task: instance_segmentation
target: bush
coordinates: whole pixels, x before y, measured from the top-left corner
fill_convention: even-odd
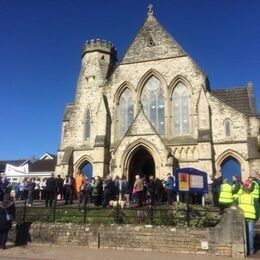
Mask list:
[[[169,210],[167,216],[168,220],[168,224],[171,225],[183,227],[212,227],[217,225],[221,219],[221,217],[222,217],[218,211],[213,211],[213,209],[209,206],[193,205],[189,205],[182,203],[175,203]]]

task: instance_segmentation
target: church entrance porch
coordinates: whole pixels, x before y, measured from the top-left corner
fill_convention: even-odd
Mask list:
[[[140,146],[132,152],[132,153],[129,160],[128,174],[128,178],[130,185],[133,185],[135,180],[135,176],[138,174],[141,178],[145,178],[147,181],[150,175],[156,176],[155,175],[155,164],[154,160],[152,156],[148,150],[142,146]]]

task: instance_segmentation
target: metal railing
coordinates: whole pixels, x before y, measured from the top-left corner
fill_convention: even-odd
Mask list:
[[[104,208],[84,203],[81,208],[64,206],[57,206],[57,201],[55,200],[52,208],[47,208],[40,206],[28,207],[25,200],[23,206],[17,208],[16,221],[19,222],[33,222],[37,221],[42,222],[57,222],[68,223],[87,224],[91,223],[98,224],[139,224],[154,225],[177,226],[188,226],[186,227],[195,226],[214,226],[221,220],[221,215],[218,209],[211,208],[186,204],[171,206],[162,205],[160,206],[152,206],[121,208],[119,205],[113,208]]]

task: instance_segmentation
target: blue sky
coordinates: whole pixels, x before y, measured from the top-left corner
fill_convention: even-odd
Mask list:
[[[147,6],[150,2],[154,5],[154,14],[160,22],[173,36],[204,71],[208,75],[212,88],[240,86],[246,84],[248,80],[253,81],[259,111],[260,90],[260,0],[160,0],[155,1],[137,0],[101,0],[97,1],[85,0],[0,0],[0,79],[1,97],[0,116],[1,120],[0,137],[0,160],[27,158],[33,156],[38,157],[46,152],[56,153],[60,140],[61,122],[65,104],[74,101],[76,83],[80,67],[80,59],[81,49],[85,41],[94,38],[106,39],[112,41],[118,49],[119,59],[132,40],[146,18]]]

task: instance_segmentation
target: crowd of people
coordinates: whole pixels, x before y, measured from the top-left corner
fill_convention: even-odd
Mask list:
[[[147,178],[142,178],[138,175],[135,176],[135,180],[131,184],[124,175],[122,178],[117,176],[113,178],[109,175],[102,178],[99,176],[89,179],[85,176],[83,172],[79,171],[74,178],[71,174],[63,179],[59,174],[56,178],[53,173],[50,178],[25,178],[20,182],[16,183],[13,188],[15,193],[16,200],[26,200],[28,207],[32,206],[35,200],[45,200],[45,207],[52,207],[54,202],[56,200],[63,200],[65,204],[73,204],[76,199],[80,208],[84,206],[82,204],[91,202],[96,206],[108,207],[110,200],[125,200],[128,207],[132,203],[136,203],[140,207],[147,205],[153,205],[164,202],[168,202],[170,205],[176,198],[176,186],[175,177],[169,173],[166,180],[161,180],[151,175]],[[4,174],[3,175],[3,180],[0,184],[0,193],[8,188],[12,186]]]
[[[121,177],[116,176],[113,178],[109,175],[102,178],[99,176],[89,179],[79,170],[75,177],[71,176],[67,176],[63,179],[59,174],[56,178],[53,172],[49,178],[25,178],[14,186],[16,200],[25,200],[28,206],[32,206],[35,200],[45,200],[45,207],[52,207],[57,200],[63,200],[65,205],[73,204],[76,199],[79,209],[82,210],[84,206],[91,202],[96,206],[101,206],[105,208],[109,205],[110,201],[124,201],[128,208],[132,202],[138,207],[149,206],[154,206],[165,202],[171,205],[176,200],[177,190],[175,176],[168,172],[166,180],[161,180],[151,175],[144,178],[138,174],[133,181],[129,182],[125,176]],[[238,176],[232,176],[232,183],[218,175],[212,176],[212,183],[209,184],[212,195],[212,202],[215,207],[219,207],[221,211],[228,207],[235,206],[239,207],[244,213],[247,229],[249,254],[254,254],[254,225],[260,214],[259,210],[260,174],[258,173],[255,178],[251,176],[243,182]],[[15,209],[14,202],[10,194],[12,185],[3,173],[0,177],[0,248],[5,248],[6,239],[13,220],[15,217]]]
[[[241,209],[244,215],[246,226],[247,235],[248,239],[247,240],[248,254],[253,255],[255,250],[254,245],[254,232],[255,222],[259,219],[260,213],[260,174],[257,172],[256,177],[250,176],[244,182],[237,176],[232,176],[232,184],[228,183],[228,179],[224,179],[220,176],[212,176],[212,187],[213,201],[214,205],[219,207],[223,212],[225,208],[237,206]]]

